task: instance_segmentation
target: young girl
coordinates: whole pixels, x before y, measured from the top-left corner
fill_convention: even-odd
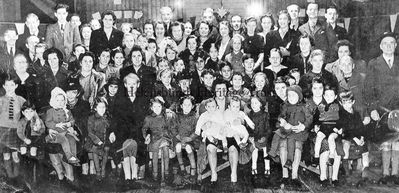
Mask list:
[[[125,57],[124,52],[119,49],[116,49],[111,52],[112,63],[110,67],[110,73],[109,71],[110,77],[112,77],[120,78],[120,69],[123,68]]]
[[[180,99],[180,104],[181,112],[177,114],[176,121],[176,126],[174,126],[174,134],[176,142],[176,146],[175,147],[177,156],[181,171],[185,171],[183,163],[182,153],[182,149],[185,149],[188,155],[190,161],[191,171],[190,173],[193,178],[191,179],[195,179],[194,177],[196,173],[196,164],[194,154],[194,148],[195,130],[195,126],[197,121],[197,117],[194,111],[193,112],[195,102],[193,97],[188,95]]]
[[[37,156],[37,149],[43,144],[44,140],[45,139],[41,136],[45,131],[45,126],[43,122],[39,117],[36,111],[34,104],[29,102],[25,102],[22,106],[21,111],[24,116],[18,123],[17,133],[19,138],[24,142],[20,149],[22,155],[26,154],[29,147],[29,149],[30,155],[33,157]]]
[[[178,101],[180,97],[180,96],[177,95],[180,94],[179,89],[179,87],[172,82],[173,78],[173,71],[169,69],[165,69],[161,71],[160,70],[159,77],[160,82],[156,83],[154,87],[155,96],[160,96],[164,99],[166,110],[172,109],[170,110],[175,110],[177,106]]]
[[[78,141],[77,134],[73,127],[75,125],[75,121],[70,111],[66,107],[66,94],[63,90],[57,87],[52,90],[51,94],[50,105],[52,108],[47,111],[45,123],[48,128],[59,132],[53,135],[48,135],[45,140],[51,143],[56,143],[61,144],[63,150],[69,163],[73,164],[77,164],[80,162],[76,156],[76,141]]]
[[[214,44],[216,43],[212,43],[210,48],[209,49],[209,57],[206,59],[205,64],[205,69],[212,69],[216,72],[220,70],[220,62],[218,56],[218,47]]]
[[[267,150],[266,146],[267,144],[267,140],[269,137],[271,130],[269,123],[269,117],[268,113],[263,110],[265,106],[261,99],[257,96],[253,96],[250,103],[251,107],[251,111],[248,116],[254,122],[255,126],[254,131],[250,133],[249,141],[251,142],[255,149],[252,154],[252,175],[257,175],[257,166],[258,154],[259,150],[263,150],[265,172],[264,170],[264,175],[270,175],[270,160],[266,158],[267,156]]]
[[[131,50],[135,44],[135,38],[133,34],[131,33],[125,33],[123,37],[123,46],[124,50],[123,48],[124,54],[125,56],[129,55]]]
[[[168,179],[169,173],[169,148],[171,140],[171,137],[169,129],[170,125],[169,120],[165,115],[164,104],[162,97],[157,97],[151,100],[151,109],[153,113],[145,118],[144,123],[142,130],[143,135],[145,139],[145,143],[148,144],[148,149],[152,154],[153,176],[153,180],[156,181],[158,180],[158,168],[159,150],[161,150],[163,155],[165,170],[165,179]]]
[[[173,63],[173,67],[175,75],[179,74],[177,73],[182,73],[185,69],[185,65],[183,60],[179,58],[177,58]]]
[[[170,67],[169,60],[168,62],[167,58],[163,57],[161,58],[159,58],[157,69],[157,74],[159,78],[159,73],[164,70],[167,69],[171,69]]]
[[[257,72],[253,77],[252,83],[253,85],[252,96],[254,96],[258,97],[261,101],[262,104],[265,104],[264,108],[265,112],[268,112],[267,104],[266,103],[267,99],[270,95],[271,91],[268,80],[266,76],[263,72]]]
[[[101,99],[97,99],[94,105],[95,114],[90,116],[88,119],[88,140],[86,141],[89,153],[91,153],[93,156],[94,163],[98,180],[105,178],[105,173],[106,165],[108,158],[109,147],[105,144],[107,140],[107,132],[109,128],[110,123],[106,114],[105,113],[107,109],[107,101],[103,98],[99,98]],[[100,165],[100,159],[103,160]]]
[[[231,63],[233,71],[235,72],[244,73],[245,71],[245,70],[242,64],[242,58],[244,54],[242,51],[242,45],[243,37],[240,35],[234,35],[232,39],[232,52],[225,56],[227,57],[225,58],[227,62]]]
[[[169,63],[173,63],[176,59],[178,51],[175,49],[178,49],[170,45],[167,45],[165,50],[165,54],[167,59],[169,62]]]
[[[85,53],[87,51],[84,45],[80,44],[78,44],[74,46],[73,51],[71,54],[71,56],[68,61],[68,64],[67,69],[72,72],[76,72],[80,69],[79,58],[80,54]]]

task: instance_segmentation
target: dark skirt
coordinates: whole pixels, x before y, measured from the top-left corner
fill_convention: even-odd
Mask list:
[[[0,152],[5,153],[11,152],[14,151],[18,151],[19,148],[22,142],[22,140],[20,140],[17,134],[17,129],[15,128],[0,127]]]

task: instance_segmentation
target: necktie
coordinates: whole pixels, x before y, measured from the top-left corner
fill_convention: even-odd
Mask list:
[[[12,46],[10,49],[10,55],[13,56],[14,56],[14,51]]]
[[[9,105],[9,120],[14,120],[14,102],[15,102],[14,98],[10,98]]]
[[[392,64],[391,59],[388,59],[388,64],[389,68],[392,68]]]
[[[61,32],[63,35],[64,31],[64,24],[61,24]]]

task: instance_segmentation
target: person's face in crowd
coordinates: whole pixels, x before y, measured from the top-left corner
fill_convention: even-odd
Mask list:
[[[183,37],[183,32],[181,27],[180,25],[178,26],[173,26],[172,29],[172,36],[173,36],[175,40],[181,40]]]
[[[3,87],[5,90],[7,94],[14,94],[17,87],[18,87],[18,83],[17,85],[14,81],[10,80],[9,81],[5,81],[4,85],[3,86]]]
[[[191,23],[190,22],[186,22],[184,25],[184,33],[186,36],[191,35],[192,31],[192,27],[193,28]]]
[[[135,95],[138,88],[140,84],[139,85],[139,81],[138,83],[137,80],[129,78],[125,81],[124,85],[128,92],[128,95],[131,96]]]
[[[133,36],[129,35],[130,36],[126,36],[124,39],[124,43],[126,47],[130,49],[133,48],[134,44],[135,46],[135,40]]]
[[[231,23],[234,30],[236,31],[240,30],[241,26],[241,17],[239,16],[233,16],[231,19]]]
[[[75,55],[78,60],[79,58],[79,56],[84,53],[85,53],[85,48],[82,46],[78,46],[75,48],[74,55]]]
[[[271,29],[272,27],[272,23],[273,25],[271,18],[267,17],[264,17],[261,21],[261,25],[263,30],[268,31],[273,30]]]
[[[209,34],[209,30],[210,30],[208,25],[204,23],[201,23],[199,27],[199,33],[201,37],[207,37]]]
[[[209,54],[211,59],[216,59],[218,56],[218,51],[216,47],[214,46],[213,45],[210,49]]]
[[[355,104],[355,100],[343,100],[345,101],[341,101],[340,103],[345,110],[349,112],[353,111],[352,110],[353,105]]]
[[[164,37],[165,31],[164,25],[162,24],[156,24],[155,31],[155,35],[158,37]]]
[[[83,27],[82,30],[82,36],[84,40],[90,40],[91,35],[92,31],[93,30],[89,27]]]
[[[29,52],[34,53],[35,51],[35,47],[39,42],[40,41],[38,37],[34,36],[32,36],[28,38],[27,41],[26,47],[28,48]]]
[[[298,103],[299,99],[299,98],[298,94],[294,91],[288,91],[287,94],[287,99],[290,104],[294,104],[293,105]]]
[[[163,22],[168,23],[170,22],[173,16],[172,10],[170,9],[163,9],[165,10],[161,11],[161,18]]]
[[[206,105],[206,110],[211,113],[216,111],[217,106],[215,101],[211,101],[213,102],[208,102]]]
[[[182,72],[184,70],[185,66],[183,60],[179,59],[179,60],[175,62],[174,67],[176,72]]]
[[[121,30],[124,34],[129,33],[131,32],[132,28],[130,25],[126,24],[125,25],[121,25]]]
[[[255,65],[254,60],[253,58],[249,58],[249,59],[244,60],[244,65],[245,71],[250,72],[252,72],[254,69],[254,63]]]
[[[193,105],[190,99],[186,99],[182,102],[181,107],[183,111],[183,114],[188,114],[192,111],[193,107]]]
[[[38,28],[40,24],[40,20],[38,18],[34,17],[29,17],[27,18],[25,23],[30,30],[34,29],[38,29]]]
[[[163,60],[159,62],[158,65],[158,70],[159,72],[166,69],[169,69],[169,65],[167,61]]]
[[[277,51],[271,51],[270,54],[269,61],[272,66],[279,66],[281,64],[282,60],[281,56],[280,55]]]
[[[308,5],[307,8],[306,12],[309,18],[317,18],[318,16],[318,5],[313,3],[312,3]]]
[[[276,83],[275,86],[275,91],[278,97],[282,99],[285,99],[287,95],[286,89],[287,91],[287,85],[284,83]]]
[[[219,28],[219,32],[222,37],[226,37],[229,36],[229,28],[228,26],[224,24],[220,24]]]
[[[351,54],[349,47],[350,46],[346,46],[347,45],[343,46],[340,46],[338,49],[338,57],[339,59],[343,57],[344,56],[350,56]]]
[[[287,7],[287,10],[292,20],[294,20],[298,18],[299,11],[299,7],[295,5],[291,5]]]
[[[108,87],[109,96],[115,96],[118,90],[118,85],[114,84],[110,84]]]
[[[203,58],[198,58],[196,64],[196,68],[198,71],[202,71],[204,69],[205,63]]]
[[[352,69],[353,71],[354,65],[352,59],[351,60],[350,56],[344,56],[344,57],[340,59],[339,65],[339,69],[343,72],[344,75],[351,75],[352,73]]]
[[[101,28],[101,25],[99,21],[100,20],[94,19],[92,21],[91,19],[90,25],[93,31]]]
[[[280,14],[278,19],[279,27],[282,28],[287,28],[289,24],[289,16],[286,14]]]
[[[58,108],[63,108],[66,104],[66,100],[64,96],[65,95],[60,94],[56,96],[55,101],[55,106]]]
[[[24,116],[27,120],[32,120],[33,116],[34,118],[35,112],[33,109],[29,108],[26,109],[22,112]]]
[[[7,44],[15,44],[17,39],[18,39],[18,36],[16,31],[14,30],[10,30],[5,33],[4,38],[5,42],[7,42]]]
[[[210,74],[207,74],[203,76],[202,79],[204,83],[204,85],[208,87],[212,87],[213,82],[215,79],[215,77],[214,76]]]
[[[151,54],[155,54],[157,49],[157,47],[156,43],[149,43],[147,47],[147,49]]]
[[[394,39],[396,38],[390,37],[386,37],[382,39],[380,45],[380,49],[382,50],[383,54],[394,54],[397,44],[396,40]]]
[[[162,84],[166,86],[170,86],[172,78],[171,74],[169,73],[163,73],[161,77],[160,77]]]
[[[325,15],[326,21],[326,22],[331,24],[335,24],[338,17],[338,15],[337,10],[333,8],[329,8],[329,10],[328,8]]]
[[[79,27],[81,25],[81,21],[79,16],[72,16],[71,19],[72,26],[73,25],[77,27]]]
[[[222,98],[226,97],[227,91],[227,89],[226,84],[222,83],[224,84],[216,84],[215,87],[216,98],[218,98],[222,99]]]
[[[45,48],[43,47],[38,47],[36,48],[35,49],[35,57],[39,59],[43,59],[43,54],[45,50]]]
[[[113,59],[115,63],[116,68],[117,67],[122,66],[125,58],[124,57],[122,53],[116,53]],[[132,57],[133,59],[133,56]]]
[[[256,112],[260,111],[260,109],[262,105],[260,101],[256,98],[251,98],[250,104],[253,111]]]
[[[148,45],[148,41],[145,37],[141,36],[139,36],[137,40],[137,44],[139,45],[142,50],[146,50]]]
[[[190,51],[194,52],[195,51],[197,47],[197,43],[195,38],[192,38],[188,40],[188,45],[187,46]]]
[[[101,116],[103,116],[105,114],[106,110],[106,106],[104,102],[101,102],[97,104],[96,108],[96,112]]]
[[[151,107],[151,109],[156,115],[160,115],[162,111],[162,105],[160,103],[156,102],[154,102]]]
[[[67,102],[68,101],[72,102],[75,101],[78,97],[79,93],[78,90],[70,90],[66,91]]]
[[[57,9],[55,13],[56,19],[57,17],[58,22],[63,23],[67,22],[67,19],[66,21],[68,14],[68,13],[66,9],[64,8],[59,8],[61,9]]]
[[[104,28],[108,29],[112,28],[114,24],[114,20],[112,16],[113,15],[105,15],[103,19],[102,18]]]
[[[233,44],[232,42],[233,46],[232,44],[233,49],[235,52],[239,52],[241,49],[241,40],[238,38],[233,38]]]
[[[243,78],[242,80],[242,76],[238,75],[233,75],[231,83],[234,88],[241,88],[241,87],[244,83]]]
[[[59,67],[59,58],[58,58],[56,53],[52,53],[48,55],[48,62],[52,70],[58,69]]]
[[[309,38],[300,38],[299,42],[299,46],[302,53],[310,53],[311,49],[311,43]]]
[[[99,59],[99,63],[104,65],[108,65],[110,61],[110,52],[104,51],[100,54]]]
[[[246,25],[247,29],[247,33],[250,34],[254,34],[255,32],[255,28],[256,30],[257,25],[256,21],[249,21]]]
[[[18,56],[14,58],[14,70],[15,70],[17,74],[21,74],[26,72],[28,67],[28,63],[26,58],[23,56]]]
[[[176,52],[173,50],[169,48],[166,50],[166,55],[168,60],[171,61],[175,59],[176,57]]]
[[[152,24],[145,24],[144,27],[144,33],[145,33],[147,37],[153,37],[154,35],[154,29]]]
[[[297,85],[298,85],[300,78],[300,72],[298,71],[291,73],[291,77],[292,75],[294,78],[294,82],[295,80],[294,84]]]
[[[221,72],[223,79],[227,80],[231,80],[230,79],[232,75],[232,69],[228,66],[227,65],[225,66],[221,69]]]
[[[337,97],[334,91],[332,90],[325,90],[323,96],[323,97],[327,103],[327,104],[331,104],[336,98]]]
[[[240,102],[238,101],[231,101],[229,106],[231,111],[234,112],[239,112],[240,110]]]
[[[93,66],[93,58],[90,56],[84,56],[82,59],[81,65],[83,73],[84,72],[90,72],[92,70]]]
[[[324,90],[323,85],[324,84],[320,83],[314,82],[316,83],[312,83],[312,87],[311,89],[313,97],[322,97],[323,95]]]
[[[260,76],[256,76],[254,80],[254,84],[256,88],[256,90],[261,90],[265,87],[266,83],[266,81],[264,77]]]
[[[314,56],[314,57],[310,59],[310,62],[312,66],[312,71],[316,73],[317,73],[321,72],[324,61],[323,62],[323,57],[321,55],[318,55]]]
[[[203,14],[203,21],[204,21],[210,24],[212,23],[214,17],[212,12],[210,11],[205,11]]]
[[[184,80],[179,80],[179,85],[182,91],[186,91],[189,90],[190,84],[190,80],[188,79],[182,79]]]

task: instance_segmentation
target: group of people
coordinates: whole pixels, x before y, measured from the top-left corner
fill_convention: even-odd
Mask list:
[[[399,105],[399,58],[395,57],[396,37],[393,33],[383,33],[380,40],[382,55],[368,62],[352,58],[353,48],[345,29],[337,25],[338,11],[334,6],[326,8],[325,21],[320,19],[318,3],[309,3],[306,10],[308,20],[305,24],[298,18],[299,6],[292,4],[274,16],[267,14],[259,18],[234,15],[229,18],[219,18],[211,8],[204,9],[202,18],[196,25],[174,21],[172,8],[166,6],[160,9],[162,21],[148,21],[139,29],[126,22],[117,30],[115,14],[111,11],[102,12],[101,19],[81,25],[79,15],[74,14],[68,22],[68,6],[60,3],[53,9],[58,23],[48,25],[45,31],[39,28],[39,18],[33,13],[27,14],[24,33],[19,35],[15,29],[8,29],[4,34],[4,45],[0,51],[2,86],[0,93],[0,149],[5,177],[12,182],[20,176],[21,159],[37,160],[49,158],[60,181],[74,182],[77,170],[84,177],[95,175],[100,182],[109,173],[122,171],[126,183],[145,178],[145,165],[151,165],[148,175],[156,182],[169,179],[172,174],[170,166],[174,164],[195,183],[209,163],[211,174],[211,186],[217,183],[217,153],[226,152],[230,163],[232,186],[238,184],[237,167],[248,162],[241,158],[246,155],[251,162],[251,175],[258,176],[263,172],[258,168],[259,158],[264,162],[263,175],[268,176],[276,169],[270,167],[271,160],[282,164],[282,184],[300,185],[298,170],[301,160],[310,160],[311,164],[319,165],[322,186],[339,185],[338,176],[340,165],[349,175],[351,158],[362,158],[362,177],[366,182],[369,163],[367,126],[379,121],[386,109],[397,109]],[[381,144],[383,176],[379,182],[399,184],[399,141],[389,141]],[[351,148],[361,149],[357,155],[350,155]],[[333,168],[330,182],[328,172],[329,164]],[[178,163],[170,163],[168,159],[177,157]],[[190,169],[186,170],[185,160],[189,160]],[[163,168],[159,169],[159,159]]]

